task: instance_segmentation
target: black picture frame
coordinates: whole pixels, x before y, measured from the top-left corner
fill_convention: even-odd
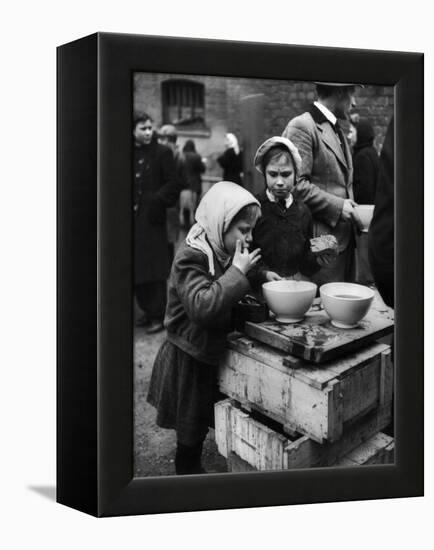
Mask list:
[[[57,501],[96,516],[108,516],[419,496],[423,494],[423,66],[423,54],[177,38],[98,33],[58,48],[58,143],[58,238]],[[324,468],[291,471],[150,478],[133,478],[133,351],[131,145],[132,75],[136,71],[279,79],[359,82],[395,86],[396,264],[395,391],[395,464],[352,468]]]

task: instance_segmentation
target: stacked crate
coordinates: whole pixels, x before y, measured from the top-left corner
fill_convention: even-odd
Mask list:
[[[392,406],[393,370],[390,346],[375,342],[342,358],[317,364],[298,359],[244,334],[237,333],[230,336],[227,351],[219,369],[219,387],[228,399],[215,405],[216,442],[220,453],[227,457],[230,468],[234,471],[253,469],[268,470],[301,468],[325,466],[388,463],[393,462],[394,440],[381,431],[391,422]]]

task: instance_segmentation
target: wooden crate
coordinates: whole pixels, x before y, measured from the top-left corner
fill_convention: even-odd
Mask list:
[[[339,441],[346,426],[378,407],[388,405],[392,400],[393,370],[390,347],[383,344],[373,344],[345,358],[317,366],[292,357],[249,338],[239,335],[229,340],[229,346],[219,368],[219,384],[221,392],[239,402],[246,408],[255,409],[283,425],[289,430],[303,434],[319,443]]]
[[[319,444],[301,435],[291,437],[277,431],[252,418],[249,414],[239,408],[229,399],[216,404],[215,437],[219,452],[228,459],[229,463],[236,463],[237,467],[232,464],[231,471],[262,470],[260,471],[295,469],[338,465],[343,466],[368,464],[393,463],[394,439],[378,431],[385,427],[390,419],[390,406],[388,411],[383,408],[360,420],[345,433],[339,442]]]
[[[334,466],[357,466],[381,464],[394,464],[394,440],[385,434],[379,433],[350,454],[351,458],[344,457],[341,461],[337,462]],[[257,471],[258,469],[242,459],[236,453],[231,452],[227,460],[228,466],[228,470],[233,473],[240,473],[244,472]]]

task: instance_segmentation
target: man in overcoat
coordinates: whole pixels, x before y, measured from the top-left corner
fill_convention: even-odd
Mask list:
[[[134,234],[135,238],[134,277],[136,300],[143,314],[136,324],[146,327],[146,332],[151,334],[162,330],[166,303],[166,282],[170,267],[168,241],[166,222],[166,209],[176,203],[180,190],[175,174],[175,164],[172,152],[169,148],[157,142],[152,119],[146,114],[135,117],[133,133],[134,139],[133,169],[134,173]]]
[[[314,225],[313,230],[314,237],[326,234],[334,235],[338,242],[338,257],[329,265],[320,269],[311,279],[319,285],[335,281],[354,281],[354,255],[355,247],[352,220],[354,206],[352,182],[353,170],[350,148],[337,119],[346,119],[355,105],[355,84],[316,83],[318,99],[310,107],[308,111],[290,120],[282,135],[292,141],[297,147],[302,159],[302,168],[293,194],[308,205],[312,213]]]

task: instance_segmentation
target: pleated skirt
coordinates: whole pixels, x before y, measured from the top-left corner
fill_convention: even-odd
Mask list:
[[[156,423],[159,427],[177,430],[177,441],[183,444],[193,446],[204,440],[208,431],[209,426],[214,427],[214,403],[225,396],[219,393],[217,385],[217,367],[199,361],[192,357],[170,342],[166,341],[162,345],[156,357],[153,367],[147,401],[157,409]]]

